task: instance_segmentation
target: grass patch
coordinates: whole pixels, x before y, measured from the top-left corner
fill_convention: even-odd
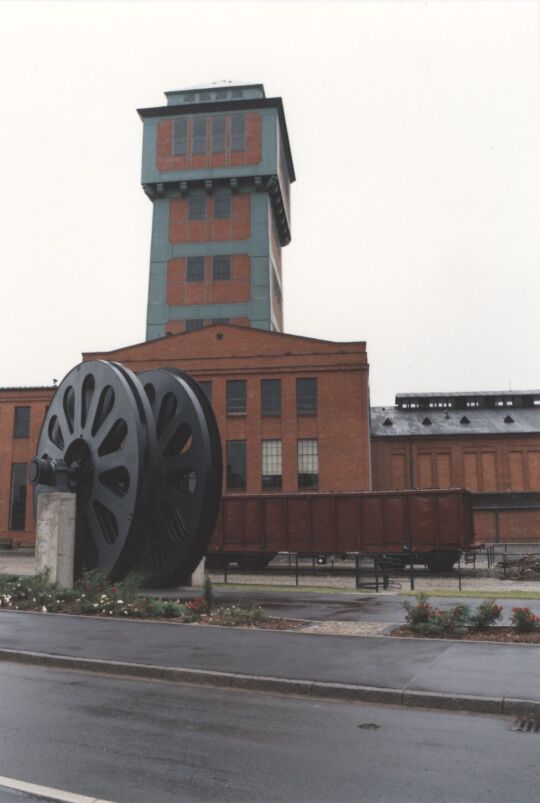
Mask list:
[[[227,583],[213,582],[213,587],[221,589],[234,591],[239,590],[274,591],[281,591],[297,593],[311,592],[316,593],[325,593],[338,595],[349,594],[375,594],[375,591],[370,589],[341,588],[321,586],[297,586],[261,584],[249,583],[245,584],[237,583]]]
[[[467,590],[429,589],[429,597],[461,598],[488,599],[540,599],[540,591],[530,591],[506,590],[502,591],[494,590],[487,591],[473,590]],[[418,591],[401,591],[401,594],[407,596],[417,596]]]

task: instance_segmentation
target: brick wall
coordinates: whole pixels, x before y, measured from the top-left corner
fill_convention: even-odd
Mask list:
[[[212,257],[205,256],[205,263],[204,280],[199,282],[186,282],[186,272],[187,258],[178,258],[169,260],[167,268],[167,304],[172,305],[179,305],[248,302],[251,297],[251,281],[250,258],[248,254],[236,254],[231,256],[231,280],[212,281]]]
[[[21,543],[33,543],[35,538],[31,489],[27,488],[25,521],[24,530],[10,530],[10,519],[11,477],[13,463],[27,464],[33,459],[42,422],[48,405],[55,389],[31,388],[22,388],[10,390],[0,390],[0,538],[12,540]],[[15,407],[30,407],[30,428],[28,437],[14,437],[14,425]]]
[[[443,438],[372,438],[373,481],[375,490],[465,487],[473,491],[492,492],[523,491],[540,491],[540,433],[527,435],[470,437],[447,436]]]
[[[251,194],[232,194],[232,213],[229,219],[213,219],[213,198],[210,194],[206,196],[206,218],[202,220],[189,220],[188,215],[188,199],[184,197],[171,199],[169,209],[169,241],[174,244],[193,242],[222,241],[231,240],[235,241],[249,239],[251,231]]]
[[[262,121],[259,113],[246,113],[245,149],[232,151],[231,146],[231,115],[225,115],[225,147],[223,152],[212,153],[212,122],[215,115],[206,115],[206,153],[200,154],[193,154],[193,117],[188,117],[187,122],[187,142],[185,155],[172,155],[173,129],[174,119],[166,119],[159,122],[157,133],[157,144],[156,165],[159,171],[176,171],[186,169],[205,169],[209,168],[260,164],[262,156]]]

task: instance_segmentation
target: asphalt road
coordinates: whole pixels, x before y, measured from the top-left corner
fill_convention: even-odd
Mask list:
[[[266,803],[272,801],[347,803],[449,801],[505,801],[537,801],[539,735],[512,732],[509,718],[315,701],[245,692],[187,687],[4,664],[0,666],[2,697],[2,727],[0,733],[0,773],[17,779],[125,803],[173,803],[193,801]]]

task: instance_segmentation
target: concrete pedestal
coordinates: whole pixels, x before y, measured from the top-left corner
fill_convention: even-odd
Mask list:
[[[206,558],[204,556],[203,558],[197,567],[194,571],[191,577],[191,586],[195,588],[204,588]]]
[[[39,494],[38,498],[36,522],[36,573],[48,570],[50,580],[65,588],[73,588],[75,533],[76,501],[76,494],[55,492]]]

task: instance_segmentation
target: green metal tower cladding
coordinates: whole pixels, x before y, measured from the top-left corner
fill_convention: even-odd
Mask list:
[[[222,83],[165,93],[168,105],[138,110],[143,124],[142,188],[153,203],[153,217],[147,321],[147,340],[198,328],[210,323],[234,323],[268,330],[283,331],[281,249],[290,242],[290,184],[296,179],[281,98],[266,98],[262,84]]]

